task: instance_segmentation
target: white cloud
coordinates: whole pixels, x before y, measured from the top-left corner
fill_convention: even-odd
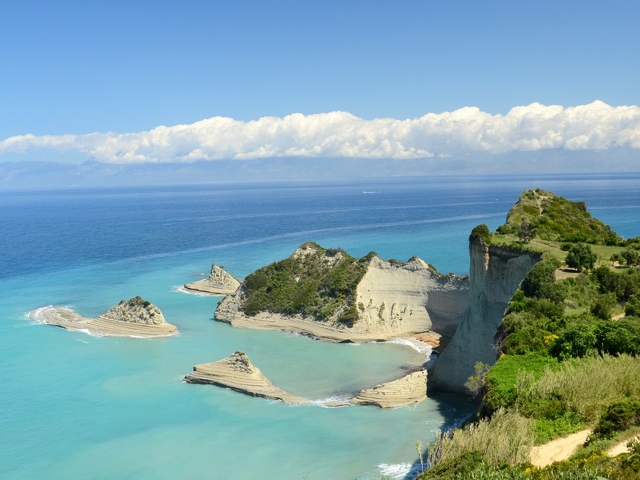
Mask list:
[[[188,161],[296,156],[322,157],[403,158],[447,157],[464,152],[481,152],[498,153],[556,148],[598,150],[619,146],[640,149],[640,106],[613,107],[599,101],[587,105],[565,108],[557,105],[547,106],[536,103],[511,109],[506,115],[492,115],[472,106],[438,114],[430,113],[415,119],[400,120],[388,118],[365,120],[346,112],[334,112],[310,115],[294,114],[283,117],[266,117],[247,122],[224,117],[213,117],[188,125],[160,126],[148,131],[133,133],[94,133],[86,135],[37,136],[29,134],[11,137],[0,142],[0,154],[46,148],[62,151],[77,151],[101,161],[115,163]]]

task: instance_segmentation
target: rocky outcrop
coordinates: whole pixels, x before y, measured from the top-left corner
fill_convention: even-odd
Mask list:
[[[374,405],[383,408],[393,408],[411,405],[422,401],[427,398],[427,372],[424,368],[396,380],[378,385],[372,388],[360,391],[357,396],[350,400],[350,403],[358,405]]]
[[[161,325],[166,324],[166,320],[158,307],[138,296],[126,301],[124,299],[117,305],[110,309],[97,319],[100,320],[115,322],[122,322],[140,325]]]
[[[309,403],[307,399],[289,393],[277,387],[256,367],[251,362],[246,354],[242,351],[238,351],[223,360],[194,366],[193,372],[183,377],[187,383],[208,384],[229,388],[247,395],[281,401],[292,404]]]
[[[227,272],[224,268],[212,263],[211,271],[208,278],[184,285],[185,289],[198,292],[211,294],[212,295],[226,295],[235,292],[241,283],[240,281]]]
[[[503,246],[487,245],[482,238],[472,237],[470,241],[470,277],[469,306],[448,347],[442,352],[429,375],[429,388],[460,394],[468,394],[465,383],[474,372],[474,367],[477,361],[493,366],[497,359],[497,351],[495,347],[495,335],[510,301],[521,283],[533,266],[541,260],[541,253],[523,251]]]
[[[208,384],[228,388],[247,395],[280,401],[291,404],[321,404],[327,407],[338,407],[352,405],[370,405],[382,408],[395,408],[411,405],[426,399],[426,386],[427,372],[423,369],[410,373],[402,378],[378,385],[372,388],[363,390],[351,399],[325,402],[314,402],[308,399],[287,392],[275,386],[258,368],[253,365],[246,354],[241,351],[237,351],[223,360],[194,366],[193,372],[184,377],[185,382],[195,384]]]
[[[469,278],[452,275],[444,276],[439,274],[424,261],[416,257],[403,264],[393,264],[373,256],[368,266],[367,271],[357,287],[357,301],[359,320],[352,329],[362,331],[374,331],[385,336],[409,335],[433,330],[443,335],[453,335],[460,320],[468,305]]]
[[[170,336],[178,333],[178,329],[174,325],[168,324],[159,308],[140,297],[135,297],[129,300],[121,302],[96,319],[87,318],[67,308],[43,307],[29,313],[29,317],[35,321],[97,336],[144,338],[163,337]]]
[[[236,327],[288,331],[305,335],[322,340],[340,342],[361,342],[390,339],[433,330],[443,335],[451,336],[468,305],[469,276],[461,277],[454,275],[441,275],[417,256],[405,263],[385,261],[373,255],[366,265],[366,271],[357,285],[355,300],[358,319],[350,326],[331,320],[320,321],[314,318],[263,311],[248,316],[241,308],[245,299],[243,286],[220,302],[215,313],[216,320],[226,322]],[[311,247],[304,248],[306,243],[291,256],[299,261],[316,251]],[[325,255],[327,263],[338,263],[344,254],[339,250],[332,256]]]

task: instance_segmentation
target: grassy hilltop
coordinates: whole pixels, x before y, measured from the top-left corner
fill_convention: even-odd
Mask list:
[[[511,301],[495,340],[500,357],[495,366],[476,364],[476,372],[467,383],[470,392],[483,400],[478,414],[468,425],[440,437],[428,447],[426,455],[433,466],[420,479],[633,479],[640,478],[640,444],[635,444],[633,452],[611,459],[604,454],[610,446],[640,433],[640,278],[638,239],[623,239],[600,221],[592,217],[583,202],[572,202],[542,190],[529,190],[524,192],[508,214],[506,223],[493,232],[483,225],[476,227],[471,234],[490,244],[543,252],[543,260],[532,269]],[[570,460],[539,469],[528,463],[531,447],[586,428],[592,429],[587,443]]]

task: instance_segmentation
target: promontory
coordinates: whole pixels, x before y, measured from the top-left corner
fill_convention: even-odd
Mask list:
[[[290,257],[261,268],[249,275],[234,293],[228,296],[219,304],[215,313],[216,320],[229,323],[236,327],[289,331],[332,342],[356,342],[392,339],[435,330],[440,335],[452,336],[468,304],[469,276],[443,275],[416,256],[405,262],[393,260],[385,261],[372,252],[357,260],[342,249],[326,249],[315,243],[309,242],[300,246]]]

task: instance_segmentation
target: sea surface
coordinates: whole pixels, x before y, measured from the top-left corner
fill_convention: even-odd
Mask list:
[[[240,184],[123,189],[0,193],[0,478],[124,479],[357,479],[404,478],[417,457],[415,441],[429,442],[438,428],[446,428],[468,415],[474,405],[452,397],[435,397],[410,408],[383,410],[373,407],[325,408],[322,402],[401,376],[407,367],[426,361],[425,355],[398,343],[328,344],[285,333],[236,329],[213,320],[213,313],[220,298],[181,293],[178,286],[205,277],[213,261],[240,278],[257,268],[290,255],[304,241],[315,241],[326,247],[342,247],[356,257],[375,250],[382,258],[406,260],[415,254],[445,273],[465,274],[468,270],[468,234],[475,225],[485,223],[495,230],[523,189],[542,187],[573,200],[585,200],[591,212],[625,237],[640,236],[640,175],[594,175],[401,178],[332,183]],[[95,337],[34,323],[25,314],[45,305],[67,305],[85,316],[97,316],[115,304],[138,294],[160,307],[168,321],[178,326],[181,335],[164,339],[120,339]],[[254,363],[280,387],[319,401],[309,406],[294,406],[245,396],[223,388],[183,384],[182,378],[196,364],[222,359],[237,350],[245,350]]]

